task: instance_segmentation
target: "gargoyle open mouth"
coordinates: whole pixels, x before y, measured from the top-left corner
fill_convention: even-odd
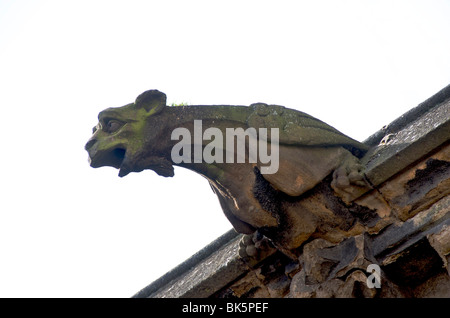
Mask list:
[[[125,159],[126,149],[122,148],[116,148],[106,151],[99,151],[89,155],[90,166],[95,168],[105,166],[110,166],[118,169],[121,167],[124,160]]]
[[[109,156],[111,163],[110,165],[116,168],[120,168],[124,160],[126,152],[126,149],[121,148],[117,148],[112,150]]]

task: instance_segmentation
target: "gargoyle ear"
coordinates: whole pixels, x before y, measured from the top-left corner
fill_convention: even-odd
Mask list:
[[[155,114],[160,112],[166,105],[166,95],[158,90],[148,90],[141,94],[136,98],[135,104],[137,108],[143,108],[151,114]]]

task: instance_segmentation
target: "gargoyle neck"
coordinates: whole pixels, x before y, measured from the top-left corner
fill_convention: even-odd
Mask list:
[[[214,179],[222,173],[223,164],[226,160],[226,140],[225,140],[227,128],[235,129],[240,128],[247,129],[247,119],[252,110],[246,106],[213,105],[215,106],[180,106],[168,108],[165,112],[167,123],[166,137],[170,146],[165,152],[172,152],[174,149],[175,156],[171,156],[174,165],[181,166],[197,172],[209,178]],[[214,141],[216,148],[213,152],[213,154],[220,150],[222,156],[222,160],[215,158],[205,158],[205,146],[210,147]],[[180,152],[188,158],[180,162]]]
[[[182,106],[168,107],[164,112],[173,120],[170,124],[173,128],[180,127],[190,127],[194,120],[200,120],[204,121],[204,125],[207,129],[210,124],[211,127],[224,128],[228,124],[232,123],[236,124],[237,123],[246,124],[247,119],[252,110],[247,106],[214,105],[204,106],[201,105],[197,106]],[[232,125],[227,127],[233,127]]]

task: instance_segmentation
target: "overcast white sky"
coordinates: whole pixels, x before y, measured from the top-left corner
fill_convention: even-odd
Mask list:
[[[450,83],[450,1],[362,1],[167,1],[80,1],[0,0],[0,89],[2,152],[0,158],[1,173],[0,212],[0,297],[129,297],[231,228],[206,180],[190,171],[176,168],[174,178],[163,178],[150,171],[119,178],[114,168],[90,169],[83,147],[97,121],[97,113],[107,107],[125,105],[146,89],[159,89],[167,94],[169,103],[248,105],[255,102],[275,103],[306,112],[321,119],[350,136],[361,141],[408,110],[426,99]]]

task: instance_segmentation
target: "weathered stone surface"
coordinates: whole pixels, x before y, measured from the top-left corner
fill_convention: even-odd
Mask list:
[[[317,238],[323,238],[331,242],[339,242],[348,237],[360,234],[366,231],[377,232],[397,219],[390,213],[391,209],[377,191],[372,191],[349,204],[333,194],[334,192],[327,179],[303,196],[293,197],[278,193],[265,199],[271,202],[273,206],[277,206],[277,212],[280,222],[280,227],[260,230],[276,244],[287,256],[290,250],[295,249],[312,237]]]
[[[422,211],[412,218],[402,223],[394,224],[389,227],[379,235],[374,237],[372,243],[372,247],[374,255],[390,279],[396,283],[404,287],[404,291],[414,296],[415,288],[433,277],[442,273],[448,265],[446,262],[448,250],[448,236],[447,229],[450,224],[450,197],[448,196],[435,203],[426,210]]]
[[[291,283],[291,279],[289,277],[285,276],[281,276],[276,279],[272,281],[267,284],[267,289],[271,298],[281,298],[285,296],[289,291]]]
[[[258,228],[257,234],[231,238],[175,275],[140,294],[145,297],[401,297],[450,297],[450,183],[450,155],[449,133],[450,85],[438,94],[409,112],[369,139],[367,143],[372,147],[362,160],[363,168],[355,161],[347,166],[355,157],[340,161],[343,150],[318,153],[307,151],[310,160],[291,161],[295,151],[283,159],[281,165],[286,169],[280,175],[266,178],[259,171],[237,168],[221,180],[225,187],[216,190],[237,199],[239,189],[247,197],[252,196],[259,205],[258,209],[235,211],[230,217],[245,221],[254,218],[260,211],[265,211],[252,227]],[[289,122],[294,113],[279,106],[258,104],[251,106],[254,112],[247,121],[268,127],[287,126],[283,133],[287,145],[303,134]],[[341,162],[339,166],[326,171],[319,167],[310,177],[306,171],[309,165],[325,154]],[[305,183],[294,184],[298,178],[318,181],[312,188],[304,187]],[[376,277],[376,267],[380,272],[379,287],[371,285]],[[309,124],[311,118],[299,116],[297,123]],[[275,218],[276,226],[260,226],[271,218]],[[225,119],[230,109],[223,106],[220,119]],[[239,183],[227,183],[228,177],[234,177]],[[227,202],[221,202],[226,213]],[[194,107],[193,112],[201,112],[200,108]],[[312,131],[304,135],[311,139]],[[287,131],[295,135],[292,140]],[[232,187],[236,193],[227,192]],[[279,119],[276,114],[285,116]]]
[[[374,256],[378,259],[382,259],[385,264],[389,263],[396,259],[396,255],[424,238],[428,235],[441,232],[442,229],[450,224],[450,197],[446,196],[434,204],[426,210],[422,211],[412,218],[404,222],[399,222],[388,227],[379,235],[374,237],[372,245]]]
[[[370,147],[374,147],[380,144],[381,141],[389,135],[395,134],[411,124],[415,120],[422,117],[435,107],[450,99],[450,85],[448,85],[432,96],[417,106],[411,109],[392,122],[386,125],[372,135],[363,142]]]
[[[402,297],[403,295],[398,287],[387,279],[385,275],[380,273],[380,288],[370,288],[367,283],[368,275],[366,271],[371,264],[377,264],[372,255],[367,239],[364,235],[359,235],[345,240],[339,244],[332,244],[324,240],[320,239],[315,240],[305,245],[303,253],[300,257],[300,263],[303,269],[293,277],[290,289],[290,297],[306,298],[343,297],[364,297],[368,298],[379,297]]]
[[[297,247],[311,236],[322,220],[316,217],[311,209],[304,212],[301,206],[298,211],[287,208],[281,198],[293,197],[297,198],[305,194],[327,179],[327,183],[332,185],[332,195],[340,197],[347,203],[357,194],[369,190],[359,160],[367,150],[367,146],[346,136],[327,124],[305,113],[277,105],[255,104],[248,107],[219,105],[209,106],[167,107],[165,94],[156,90],[150,90],[139,95],[134,102],[119,108],[109,108],[99,113],[99,123],[94,129],[94,134],[86,145],[92,167],[111,166],[119,169],[119,176],[123,177],[130,173],[150,169],[165,177],[174,176],[173,166],[178,165],[194,171],[207,178],[219,199],[224,213],[238,232],[248,234],[260,229],[282,248],[292,249]],[[265,159],[270,154],[270,163]],[[259,148],[258,154],[251,152]],[[214,142],[209,142],[214,135]],[[304,222],[297,222],[304,217]],[[236,144],[234,135],[238,136]],[[206,152],[208,160],[204,158]]]
[[[431,247],[426,239],[423,239],[405,249],[398,253],[393,257],[389,258],[387,262],[384,262],[382,267],[387,276],[391,280],[398,285],[402,286],[405,291],[409,291],[410,293],[418,286],[435,276],[445,272],[442,261],[436,251]]]
[[[409,167],[404,171],[377,188],[392,209],[396,212],[400,220],[405,221],[417,213],[450,193],[450,144],[448,143],[434,154]]]
[[[227,243],[219,250],[214,252],[193,267],[188,269],[180,275],[174,278],[173,282],[169,282],[153,293],[145,295],[145,297],[164,297],[168,298],[189,297],[207,297],[226,285],[235,279],[248,271],[247,265],[239,258],[238,254],[239,244],[241,238],[239,235]]]
[[[252,267],[258,264],[262,260],[274,254],[277,250],[269,239],[261,234],[260,232],[255,232],[254,234],[248,235],[243,235],[239,245],[239,252],[238,250],[239,257],[243,259],[248,266]]]
[[[284,297],[289,291],[291,283],[291,277],[289,273],[293,275],[297,272],[297,269],[289,258],[278,252],[277,254],[272,255],[257,267],[249,269],[249,270],[245,275],[213,295],[210,297],[225,298],[259,298],[263,297],[270,298],[277,298]]]
[[[227,291],[227,297],[232,298],[230,297],[237,298],[267,298],[271,296],[267,288],[260,279],[259,279],[254,271],[250,271],[247,275],[240,279],[237,283],[232,285]]]
[[[364,213],[359,217],[365,221],[365,225],[364,231],[370,234],[377,234],[387,226],[397,221],[397,216],[395,212],[392,208],[386,201],[380,193],[378,189],[376,189],[366,193],[362,196],[356,199],[354,202],[355,205],[367,208],[368,210],[373,211],[372,214],[368,213]]]
[[[450,277],[448,274],[442,273],[427,280],[422,284],[418,286],[411,291],[410,297],[421,298],[450,298]]]
[[[447,141],[450,135],[450,99],[448,99],[430,109],[425,113],[408,124],[401,130],[391,134],[381,143],[378,146],[371,148],[362,161],[366,168],[366,176],[372,185],[377,186],[405,168],[417,160],[426,155]]]
[[[310,285],[306,284],[305,279],[302,272],[295,276],[292,282],[289,297],[296,298],[351,298],[358,297],[373,298],[377,291],[366,287],[366,275],[360,271],[354,271],[347,276],[344,280],[340,279],[332,279],[321,284]]]
[[[450,269],[448,261],[450,253],[450,224],[445,224],[439,232],[428,235],[428,240],[433,248],[434,248],[441,258],[445,267],[446,267],[450,275]]]

